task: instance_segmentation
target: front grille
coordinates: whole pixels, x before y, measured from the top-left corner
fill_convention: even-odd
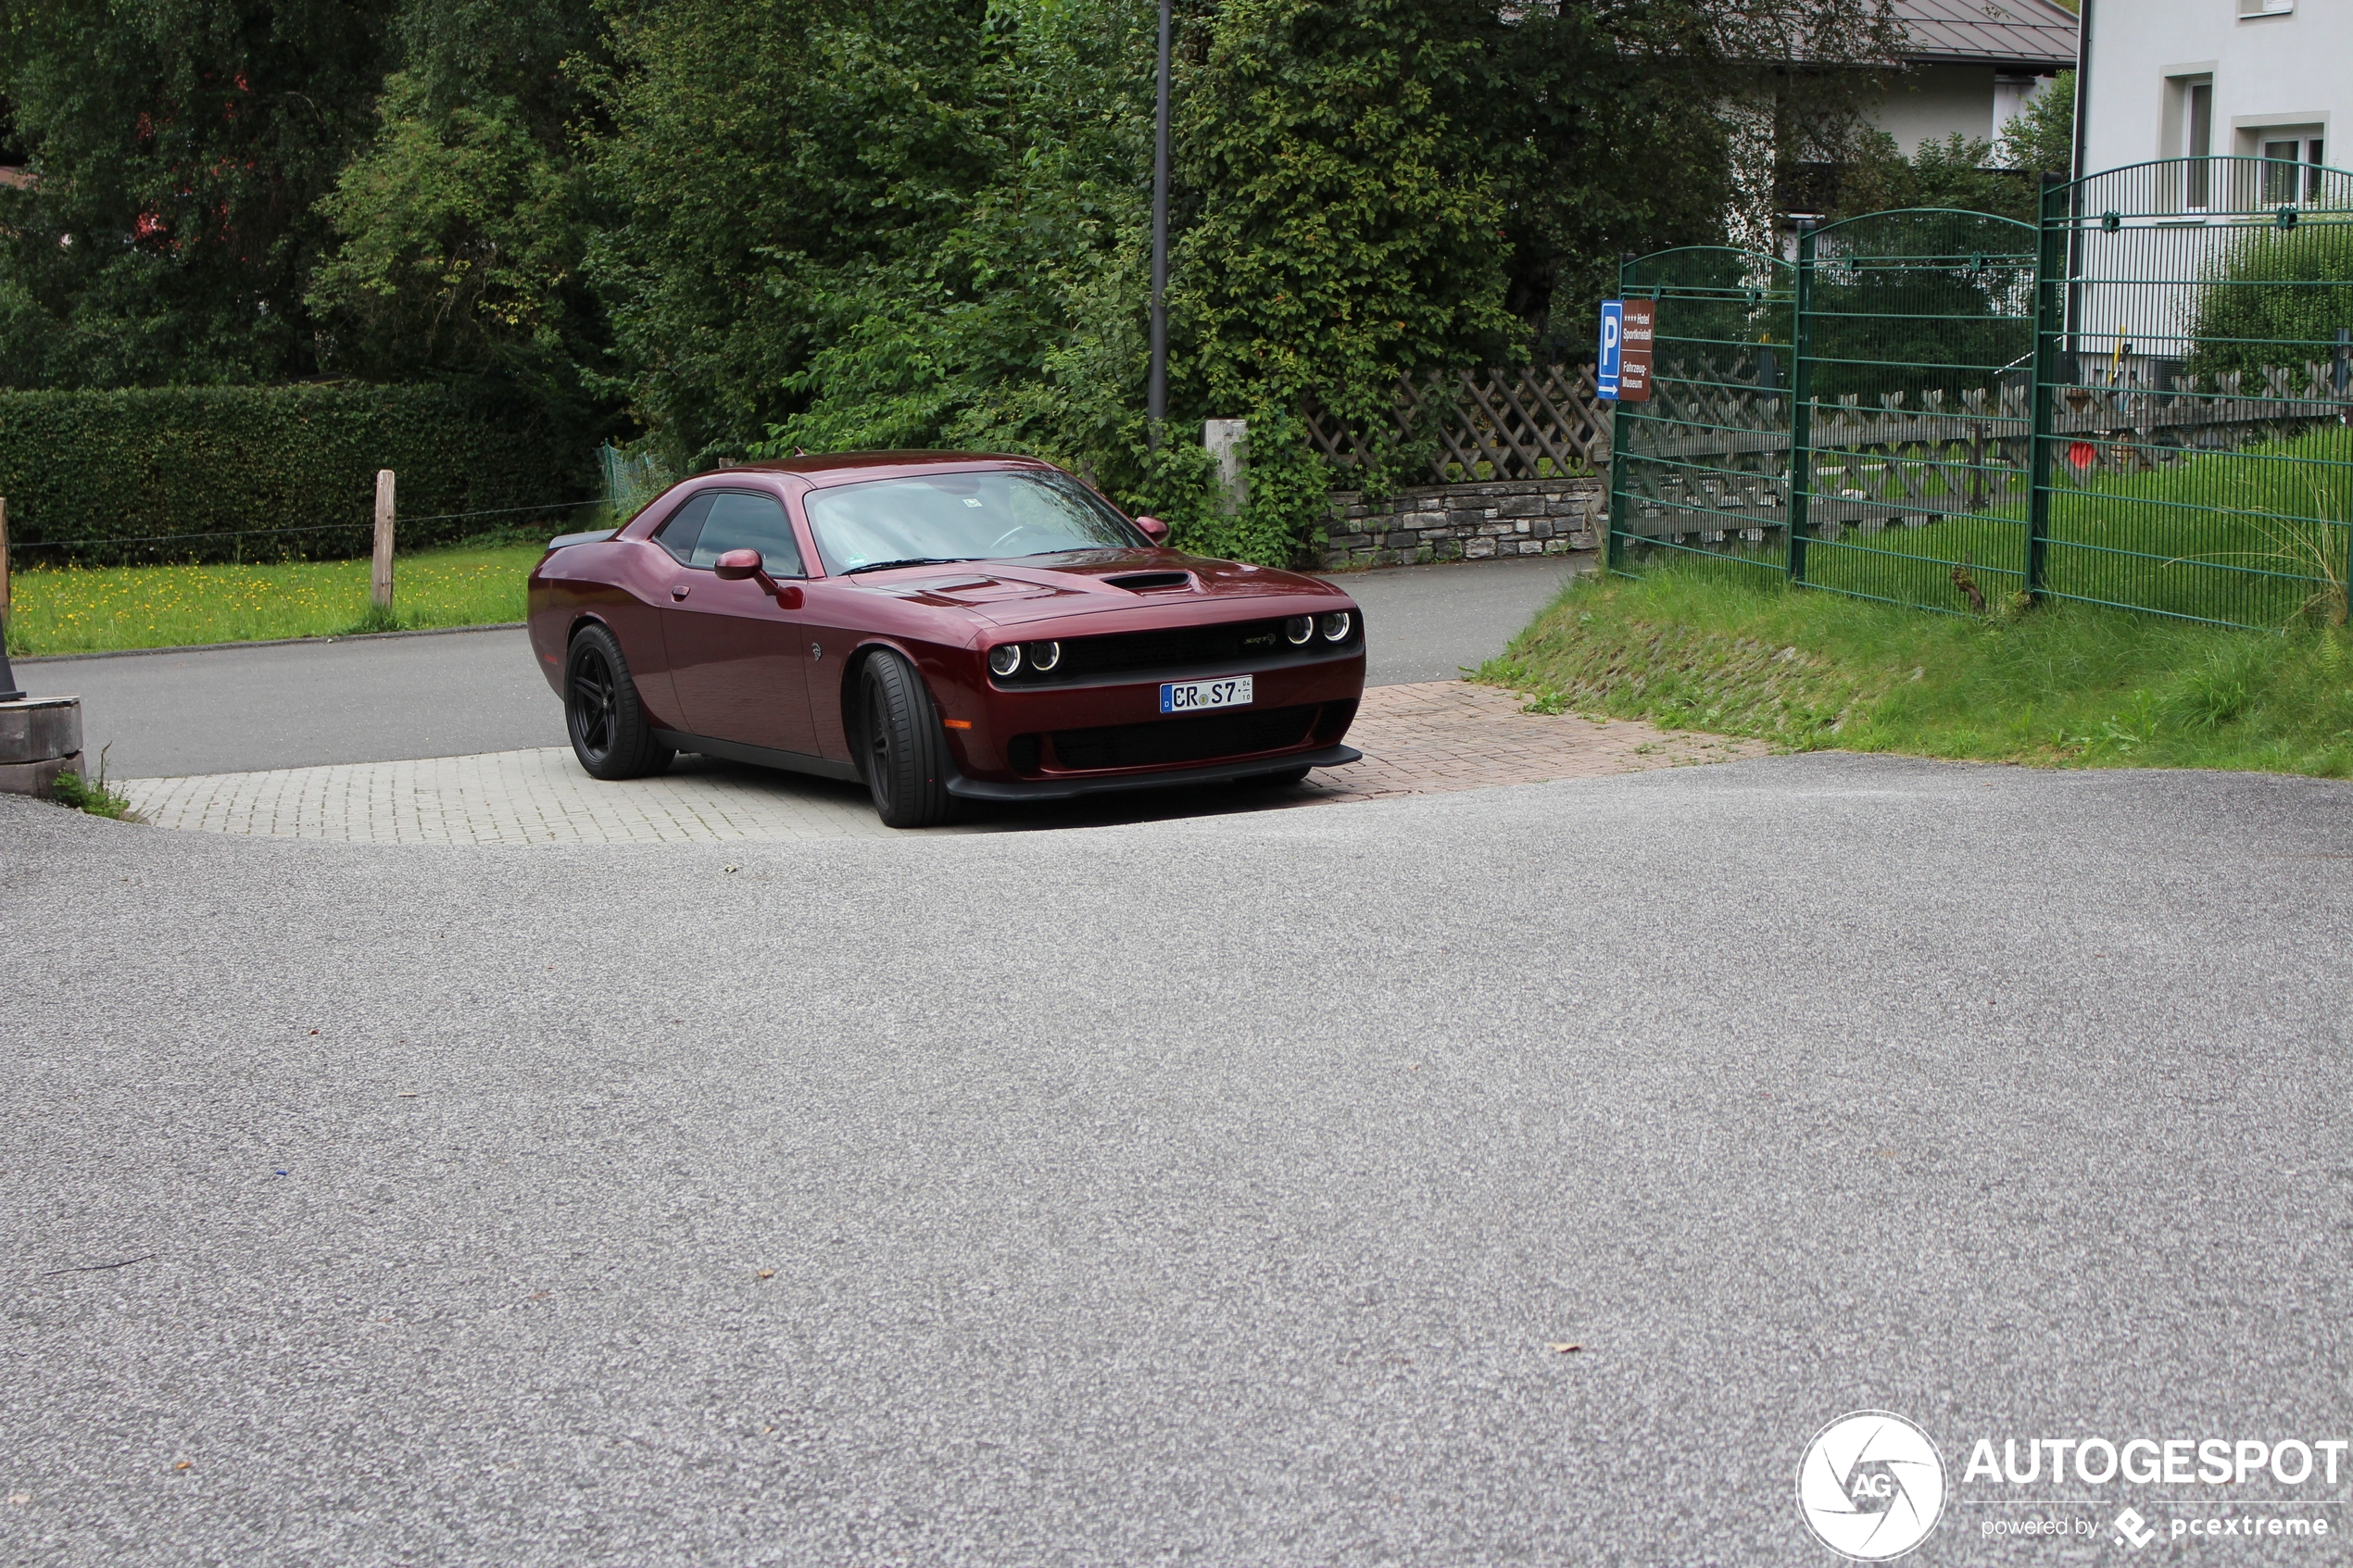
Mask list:
[[[1063,770],[1081,771],[1182,764],[1286,748],[1304,743],[1320,709],[1315,705],[1281,709],[1204,715],[1145,723],[1052,733],[1054,757]]]
[[[1064,639],[1059,663],[1051,672],[1040,675],[1026,661],[1014,678],[991,677],[1001,686],[1017,687],[1053,684],[1140,671],[1184,671],[1246,661],[1255,668],[1305,662],[1355,651],[1363,646],[1360,616],[1353,618],[1349,637],[1337,645],[1326,642],[1318,635],[1302,646],[1290,646],[1281,637],[1279,619]]]

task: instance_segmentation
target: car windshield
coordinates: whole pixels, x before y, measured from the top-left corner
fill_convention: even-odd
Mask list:
[[[879,480],[822,488],[807,494],[805,512],[828,569],[837,574],[880,568],[887,564],[997,558],[1102,547],[1133,547],[1150,541],[1087,486],[1068,475],[1050,471],[1000,470]]]

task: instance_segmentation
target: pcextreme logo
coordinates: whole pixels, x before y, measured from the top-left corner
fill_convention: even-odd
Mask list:
[[[1947,1489],[1944,1464],[1932,1443],[1919,1427],[1891,1411],[1865,1411],[1840,1416],[1820,1430],[1807,1446],[1798,1473],[1797,1488],[1800,1512],[1812,1534],[1834,1552],[1857,1562],[1884,1562],[1909,1552],[1932,1532],[1943,1512]]]

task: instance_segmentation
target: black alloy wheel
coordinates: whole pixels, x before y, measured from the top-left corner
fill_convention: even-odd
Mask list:
[[[860,763],[881,822],[894,828],[931,827],[950,821],[955,802],[945,788],[950,766],[945,734],[927,691],[915,671],[895,653],[880,652],[869,659],[862,672]]]
[[[566,661],[565,703],[568,733],[576,756],[585,771],[598,779],[621,780],[658,772],[668,767],[675,753],[656,739],[616,637],[604,626],[592,624],[583,628],[573,639]]]

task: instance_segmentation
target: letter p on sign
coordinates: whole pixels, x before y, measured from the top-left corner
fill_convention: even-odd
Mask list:
[[[1599,396],[1615,400],[1619,396],[1623,342],[1623,300],[1607,300],[1601,303],[1600,337],[1597,362],[1597,391]]]

